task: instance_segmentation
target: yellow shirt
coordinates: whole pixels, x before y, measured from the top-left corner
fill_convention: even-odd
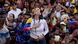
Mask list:
[[[72,0],[71,2],[72,4],[75,3],[75,0]]]
[[[74,9],[74,13],[77,13],[77,9],[75,7]]]

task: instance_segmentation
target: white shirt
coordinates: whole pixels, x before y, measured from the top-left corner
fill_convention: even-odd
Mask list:
[[[40,23],[40,26],[37,28],[36,29],[32,29],[30,33],[30,36],[35,39],[38,39],[38,35],[40,38],[43,34],[44,36],[49,32],[47,22],[43,19],[42,18],[39,22],[39,20],[34,20],[34,18],[31,24],[31,28],[34,24],[35,23]]]
[[[20,9],[16,8],[16,10],[12,10],[8,12],[8,17],[10,14],[14,14],[15,18],[15,19],[19,17],[18,16],[22,11]]]
[[[64,20],[64,18],[70,19],[69,18],[68,14],[64,14],[61,16],[61,20]]]

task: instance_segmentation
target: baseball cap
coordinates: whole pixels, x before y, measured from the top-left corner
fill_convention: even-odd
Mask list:
[[[59,23],[62,25],[66,25],[67,24],[63,22]]]

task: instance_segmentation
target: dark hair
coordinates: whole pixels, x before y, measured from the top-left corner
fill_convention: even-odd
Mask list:
[[[0,15],[0,21],[3,25],[6,19],[6,15]]]
[[[14,14],[11,14],[13,18],[12,22],[15,22],[15,18]],[[6,19],[9,21],[9,18]]]
[[[13,18],[15,18],[14,14],[12,14],[13,16]]]
[[[15,21],[15,17],[13,13],[12,16],[13,14],[13,23]]]

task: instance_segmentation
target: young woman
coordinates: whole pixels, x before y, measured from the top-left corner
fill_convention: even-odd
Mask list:
[[[8,18],[7,16],[6,23],[6,24],[9,30],[12,30],[15,23],[14,20],[14,14],[10,14]]]
[[[15,44],[15,33],[14,29],[16,26],[16,22],[14,20],[14,14],[10,14],[8,18],[7,16],[6,23],[6,25],[8,29],[11,36],[11,38],[10,43]]]
[[[36,13],[34,14],[32,22],[31,22],[31,28],[32,28],[31,32],[30,32],[30,37],[31,37],[30,42],[29,44],[37,44],[38,43],[38,44],[46,44],[45,35],[48,33],[49,30],[48,30],[47,22],[44,19],[40,19],[41,15],[40,11],[39,11],[39,8],[36,8],[37,11],[36,11]],[[37,10],[38,9],[38,10]]]

